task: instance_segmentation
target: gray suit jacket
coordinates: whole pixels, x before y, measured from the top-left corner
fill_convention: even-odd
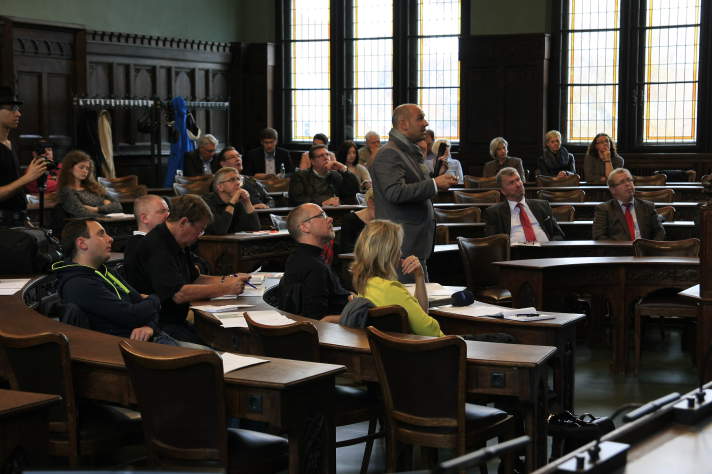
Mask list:
[[[553,216],[551,207],[548,201],[536,199],[526,199],[526,203],[534,215],[547,236],[550,240],[563,240],[565,236],[562,230]],[[509,205],[507,201],[503,201],[485,209],[486,229],[486,235],[491,235],[503,233],[509,235],[511,234],[511,213]]]
[[[379,150],[369,169],[372,179],[376,212],[376,218],[389,220],[403,225],[404,235],[402,250],[403,255],[414,255],[421,259],[427,259],[432,253],[435,222],[431,198],[437,194],[433,181],[423,167],[421,155],[416,156],[401,143],[392,139]]]
[[[599,204],[595,209],[592,233],[594,240],[630,240],[627,224],[621,207],[616,199],[612,199],[604,203]],[[636,217],[641,236],[642,238],[656,240],[665,240],[665,231],[652,203],[648,201],[642,200],[635,198],[634,203]]]

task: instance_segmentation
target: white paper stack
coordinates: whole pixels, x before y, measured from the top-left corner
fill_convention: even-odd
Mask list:
[[[4,279],[0,280],[0,295],[12,295],[20,291],[30,280],[26,278],[21,278],[17,279]]]
[[[270,362],[267,360],[238,355],[226,352],[221,355],[223,362],[223,368],[224,374],[250,366],[268,362]]]
[[[266,325],[280,326],[290,324],[295,321],[274,310],[263,310],[261,311],[248,311],[249,316],[256,322]],[[244,317],[241,312],[239,316],[221,319],[222,324],[224,328],[248,327]]]
[[[434,296],[441,297],[448,297],[452,295],[456,290],[449,287],[445,287],[438,283],[425,283],[426,291],[429,298]],[[405,286],[411,295],[415,295],[415,284],[406,284]],[[458,289],[462,289],[461,287]]]
[[[211,313],[218,313],[233,312],[241,308],[247,308],[252,307],[255,305],[241,304],[236,304],[232,305],[194,305],[190,307],[193,309]]]

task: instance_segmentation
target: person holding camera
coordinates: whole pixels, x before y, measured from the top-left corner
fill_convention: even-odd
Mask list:
[[[25,174],[21,176],[19,163],[9,136],[10,131],[18,128],[21,115],[20,108],[22,104],[8,87],[0,87],[0,227],[24,226],[27,222],[26,208],[27,204],[24,188],[27,184],[35,180],[46,172],[46,164],[44,159],[38,157],[33,159],[30,163]]]
[[[43,159],[46,165],[46,173],[35,180],[30,182],[26,185],[26,189],[29,193],[38,194],[40,190],[41,185],[44,185],[44,192],[49,193],[55,193],[58,189],[58,179],[61,169],[61,163],[57,163],[54,158],[52,143],[45,140],[41,140],[35,150],[32,151],[33,160],[37,158]]]
[[[439,139],[433,142],[432,148],[431,148],[436,157],[434,164],[433,176],[439,176],[443,174],[449,174],[457,178],[457,184],[464,184],[464,177],[460,161],[452,157],[450,152],[451,146],[449,140],[443,139]]]

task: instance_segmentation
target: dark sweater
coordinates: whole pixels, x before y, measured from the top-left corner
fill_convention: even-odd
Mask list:
[[[249,213],[248,214],[242,202],[235,203],[233,214],[227,213],[227,204],[215,193],[209,193],[203,196],[203,198],[213,212],[214,218],[213,222],[206,228],[206,234],[217,235],[223,235],[243,231],[254,231],[260,229],[260,222],[256,212]]]
[[[98,270],[71,262],[56,262],[52,268],[57,272],[58,282],[58,291],[63,302],[77,305],[90,321],[91,329],[122,337],[129,337],[133,329],[149,325],[158,334],[157,323],[161,306],[157,295],[151,295],[147,298],[142,298],[138,292],[117,275],[112,275],[103,264]]]
[[[289,200],[292,205],[297,206],[306,203],[314,203],[320,205],[328,199],[334,196],[339,197],[341,204],[356,204],[356,199],[355,195],[360,191],[360,186],[357,177],[348,171],[343,172],[333,171],[329,171],[325,177],[320,177],[310,168],[296,172],[291,178],[289,185]]]

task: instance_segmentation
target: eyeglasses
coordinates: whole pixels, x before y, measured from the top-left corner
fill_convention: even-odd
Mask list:
[[[241,185],[243,181],[243,179],[241,176],[239,177],[236,176],[222,181],[221,182],[217,184],[221,184],[229,182],[240,182]]]
[[[321,213],[314,216],[308,218],[302,221],[302,223],[305,223],[313,219],[320,218],[327,219],[328,217],[324,211],[321,212]]]
[[[626,178],[613,185],[615,187],[620,185],[629,183],[633,183],[635,181],[631,178]]]
[[[7,110],[12,112],[16,112],[20,111],[20,105],[14,104],[9,104],[7,105],[0,105],[0,110]]]

